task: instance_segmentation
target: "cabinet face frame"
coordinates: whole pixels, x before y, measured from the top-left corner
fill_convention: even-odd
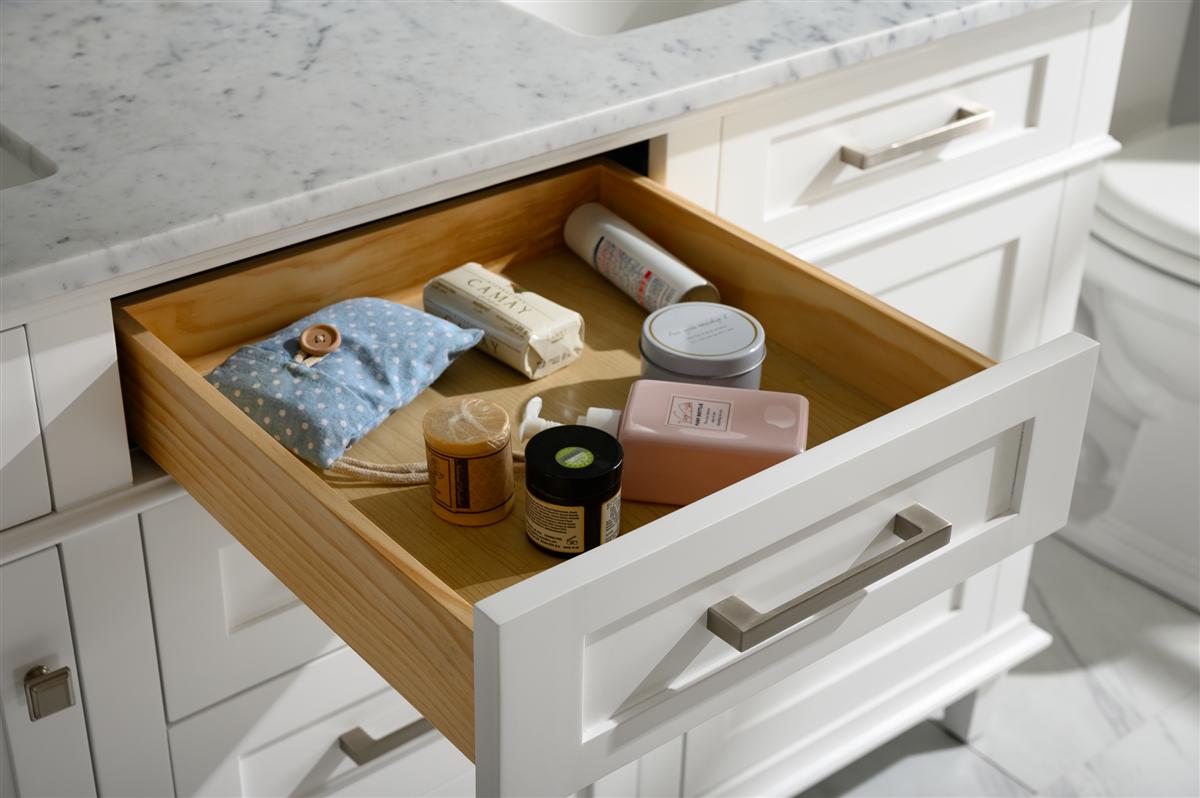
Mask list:
[[[786,632],[699,681],[699,688],[653,704],[655,714],[632,712],[629,723],[588,737],[580,723],[582,638],[661,598],[665,585],[683,589],[853,506],[895,514],[870,496],[995,437],[1017,435],[1020,455],[1009,467],[1020,511],[1002,515],[938,555],[883,582],[861,621],[870,628],[1057,528],[1065,513],[1079,430],[1072,419],[1086,403],[1095,345],[1076,335],[999,367],[858,291],[622,169],[595,162],[530,178],[268,256],[121,302],[115,318],[134,438],[261,561],[476,763],[481,793],[571,792],[779,678],[800,657],[818,657],[821,650]],[[538,573],[473,605],[207,384],[195,365],[342,296],[383,292],[401,260],[417,280],[468,259],[500,264],[559,246],[561,222],[574,206],[598,199],[716,282],[726,300],[748,310],[823,373],[895,409],[792,460],[642,527],[639,533]],[[730,542],[729,524],[754,521],[754,532]],[[563,664],[562,673],[545,680],[536,666],[545,660]]]

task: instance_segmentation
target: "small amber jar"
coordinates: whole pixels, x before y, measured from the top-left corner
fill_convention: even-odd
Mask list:
[[[451,523],[464,526],[482,526],[499,522],[511,512],[514,501],[513,464],[509,415],[500,405],[482,398],[463,398],[446,401],[426,413],[422,423],[425,442],[433,511],[441,518]]]

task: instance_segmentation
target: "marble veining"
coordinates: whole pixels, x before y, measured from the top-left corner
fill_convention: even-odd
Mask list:
[[[1016,15],[1047,4],[1045,0],[803,2],[751,0],[608,37],[580,37],[498,2],[99,2],[5,2],[0,8],[0,114],[7,126],[40,149],[60,167],[54,176],[0,193],[0,311],[11,309],[445,182],[681,114]]]

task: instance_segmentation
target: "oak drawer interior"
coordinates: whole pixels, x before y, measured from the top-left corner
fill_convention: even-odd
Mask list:
[[[644,312],[564,247],[561,230],[567,214],[584,202],[599,201],[641,229],[717,285],[724,301],[755,314],[769,334],[763,388],[803,393],[810,399],[810,448],[985,368],[989,361],[819,270],[682,201],[653,182],[599,160],[532,177],[256,258],[120,300],[115,310],[121,370],[130,428],[135,439],[238,539],[466,754],[473,755],[472,605],[561,562],[525,540],[522,488],[514,511],[503,523],[481,528],[453,527],[432,515],[427,488],[365,485],[307,467],[202,378],[234,350],[330,303],[354,296],[379,296],[419,307],[425,281],[466,261],[475,260],[584,315],[587,344],[581,360],[545,379],[532,381],[476,350],[465,354],[430,388],[352,448],[351,454],[367,460],[402,462],[424,459],[420,422],[426,410],[446,396],[486,395],[517,416],[527,397],[540,394],[549,417],[569,419],[589,406],[621,407],[639,368],[638,336]],[[621,508],[624,534],[673,511],[671,507],[628,502]]]

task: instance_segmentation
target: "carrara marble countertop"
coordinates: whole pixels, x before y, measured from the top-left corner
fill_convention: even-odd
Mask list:
[[[0,192],[0,309],[10,320],[58,303],[65,295],[108,296],[222,262],[204,255],[369,207],[380,217],[401,207],[386,201],[444,183],[675,117],[715,104],[1027,12],[1046,3],[999,0],[743,2],[608,37],[576,36],[503,3],[368,1],[84,2],[62,0],[0,5],[0,121],[58,164],[55,175]]]

